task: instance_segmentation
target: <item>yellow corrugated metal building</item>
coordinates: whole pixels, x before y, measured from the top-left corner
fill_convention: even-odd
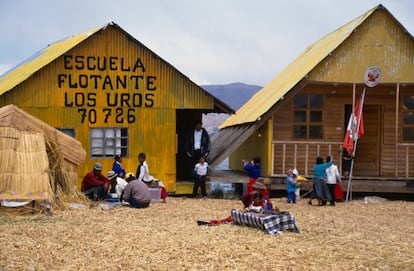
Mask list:
[[[310,46],[261,90],[257,93],[233,115],[222,124],[220,132],[213,138],[212,151],[210,157],[214,166],[230,154],[230,169],[241,169],[240,159],[249,159],[258,154],[262,157],[263,175],[271,178],[284,177],[287,169],[296,167],[302,175],[311,177],[316,156],[332,155],[340,165],[340,152],[352,106],[365,86],[364,75],[368,67],[373,66],[379,67],[381,71],[381,82],[373,88],[367,88],[364,109],[365,134],[358,142],[358,150],[355,160],[355,177],[367,178],[410,179],[414,174],[414,38],[383,5],[379,5],[322,38]]]
[[[203,112],[231,112],[229,107],[205,91],[176,69],[113,22],[102,27],[53,43],[0,78],[0,106],[15,104],[22,109],[79,140],[88,153],[85,164],[79,169],[78,186],[84,174],[92,169],[94,162],[103,162],[104,171],[112,169],[114,154],[122,154],[124,168],[128,171],[136,172],[138,152],[146,152],[151,174],[165,183],[168,191],[175,191],[176,179],[186,175],[189,170],[182,146],[186,135]]]

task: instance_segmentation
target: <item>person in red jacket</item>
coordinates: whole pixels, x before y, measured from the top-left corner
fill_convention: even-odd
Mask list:
[[[260,176],[252,186],[253,190],[252,192],[248,192],[248,191],[242,196],[241,201],[242,201],[245,208],[249,208],[252,205],[254,205],[255,199],[260,199],[262,204],[263,203],[267,203],[266,204],[262,206],[268,210],[272,210],[273,206],[266,193],[265,192],[267,189],[266,184],[265,186],[264,181]],[[256,195],[257,193],[261,194],[261,198]]]
[[[83,179],[81,187],[81,191],[92,200],[96,201],[104,199],[107,193],[109,186],[111,182],[102,174],[102,163],[96,163],[92,171],[86,174]]]

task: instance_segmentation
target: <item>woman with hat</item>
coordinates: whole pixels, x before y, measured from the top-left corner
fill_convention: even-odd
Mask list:
[[[114,171],[110,171],[106,173],[107,178],[111,181],[111,193],[117,193],[116,194],[118,199],[119,198],[120,198],[123,191],[127,184],[126,180],[118,176],[118,174]],[[113,192],[112,191],[113,189]]]
[[[123,192],[122,193],[121,200],[125,201],[129,203],[130,207],[139,208],[145,208],[149,207],[151,200],[151,196],[149,191],[148,188],[145,183],[141,181],[136,179],[133,175],[133,173],[128,173],[126,176],[126,180],[128,183]]]
[[[249,192],[247,192],[243,195],[241,199],[243,203],[245,208],[248,208],[254,202],[255,196],[258,192],[262,195],[262,199],[267,202],[267,208],[271,209],[273,208],[272,204],[266,194],[267,188],[265,184],[264,183],[264,179],[260,177],[259,177],[253,185],[252,184],[253,191]]]

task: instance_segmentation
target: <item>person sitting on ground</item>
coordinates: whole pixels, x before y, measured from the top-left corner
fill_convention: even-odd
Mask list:
[[[129,202],[130,207],[139,208],[147,208],[150,204],[151,200],[151,196],[146,184],[143,182],[139,180],[137,180],[133,173],[128,173],[126,176],[126,180],[128,183],[125,188],[122,194],[121,199],[124,201]]]
[[[94,201],[103,200],[107,194],[108,189],[111,182],[102,174],[102,163],[95,163],[93,170],[85,175],[82,182],[81,187],[81,191],[90,199]]]
[[[298,172],[295,168],[294,170],[290,169],[287,172],[286,182],[287,190],[287,203],[296,203],[296,193],[295,195],[296,187],[296,182],[297,184],[296,178],[298,174]]]
[[[264,210],[272,210],[272,208],[269,204],[269,201],[263,198],[263,194],[259,192],[255,191],[257,192],[253,194],[253,201],[247,209],[248,210],[258,212],[260,212]]]
[[[127,184],[126,180],[118,176],[116,172],[112,171],[110,171],[106,173],[107,178],[111,181],[111,191],[113,190],[114,192],[110,192],[116,194],[118,199],[122,198],[121,197],[122,192],[126,186]]]
[[[159,187],[161,190],[161,195],[160,197],[164,203],[166,202],[167,194],[167,192],[163,183],[159,180],[154,178],[150,173],[148,165],[146,162],[146,157],[145,153],[141,153],[138,155],[138,159],[139,163],[137,169],[136,175],[138,180],[142,181],[147,184],[148,187]]]
[[[112,171],[113,171],[118,174],[116,175],[121,178],[125,178],[126,172],[124,168],[122,166],[121,161],[122,163],[122,159],[121,155],[115,155],[114,158],[115,160],[113,164]]]
[[[262,194],[262,198],[267,201],[267,208],[273,209],[273,206],[271,202],[265,193],[264,193],[267,189],[266,185],[264,183],[264,179],[260,177],[256,180],[256,183],[252,186],[254,190],[250,192],[246,192],[242,197],[241,199],[245,208],[248,208],[254,200],[255,194],[258,193]]]

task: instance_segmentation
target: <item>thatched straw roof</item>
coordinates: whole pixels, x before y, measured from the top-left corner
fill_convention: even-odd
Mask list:
[[[55,145],[59,147],[61,153],[64,159],[78,166],[84,163],[86,156],[86,152],[79,141],[59,131],[53,127],[13,105],[8,105],[0,108],[0,127],[12,127],[19,131],[36,132],[41,132],[50,140],[54,141]]]

